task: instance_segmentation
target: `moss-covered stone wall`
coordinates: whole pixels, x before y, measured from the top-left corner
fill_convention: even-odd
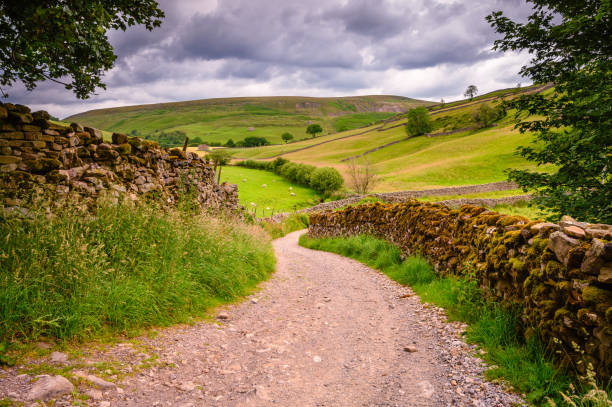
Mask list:
[[[526,337],[538,332],[554,352],[560,364],[573,368],[582,373],[590,362],[601,379],[609,380],[612,372],[612,226],[581,223],[565,216],[558,224],[531,220],[518,216],[503,215],[480,207],[464,205],[459,209],[452,209],[444,205],[409,201],[401,204],[378,203],[351,207],[336,212],[328,211],[311,214],[309,232],[312,237],[346,236],[361,234],[370,234],[394,243],[406,254],[421,254],[429,259],[439,273],[460,275],[470,273],[476,277],[484,290],[493,299],[508,305],[521,306]]]
[[[105,142],[99,130],[73,123],[69,127],[49,121],[50,117],[45,111],[33,112],[26,106],[0,102],[0,207],[22,211],[42,196],[52,203],[59,203],[70,196],[92,205],[101,196],[109,195],[114,196],[124,195],[135,200],[145,196],[155,196],[160,202],[171,205],[176,202],[181,189],[189,189],[203,208],[224,209],[236,209],[238,205],[237,189],[235,185],[217,185],[213,168],[197,155],[177,149],[162,149],[157,143],[116,133],[112,135],[112,142]]]

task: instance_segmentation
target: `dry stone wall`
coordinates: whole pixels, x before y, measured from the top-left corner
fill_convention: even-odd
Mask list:
[[[503,215],[481,207],[465,205],[456,210],[443,205],[413,201],[397,204],[379,203],[349,207],[343,210],[314,213],[310,215],[309,234],[315,237],[343,236],[369,234],[382,238],[396,245],[406,254],[420,253],[429,259],[439,273],[460,275],[468,273],[476,277],[484,290],[494,300],[521,308],[526,337],[538,332],[557,357],[560,364],[574,368],[583,373],[590,362],[601,379],[609,380],[612,372],[612,226],[582,223],[565,216],[558,224],[538,221],[531,221],[523,217]]]
[[[33,195],[42,195],[57,203],[68,197],[76,197],[92,204],[101,196],[108,194],[116,196],[123,195],[135,199],[145,196],[154,196],[169,205],[176,203],[181,189],[188,188],[203,207],[218,210],[238,208],[237,186],[216,183],[213,168],[197,155],[177,149],[162,149],[157,143],[117,133],[113,134],[111,143],[104,141],[99,130],[73,123],[69,127],[51,122],[49,114],[43,111],[33,112],[26,106],[0,102],[0,206],[7,208],[24,208]]]

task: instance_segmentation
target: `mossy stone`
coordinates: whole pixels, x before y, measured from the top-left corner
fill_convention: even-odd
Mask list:
[[[45,158],[41,158],[37,159],[29,160],[24,161],[24,162],[31,172],[36,173],[46,173],[58,169],[62,167],[62,163],[57,159]]]
[[[602,289],[598,287],[592,286],[588,286],[582,289],[582,297],[585,302],[588,303],[600,305],[604,304],[608,305],[612,305],[612,291]]]

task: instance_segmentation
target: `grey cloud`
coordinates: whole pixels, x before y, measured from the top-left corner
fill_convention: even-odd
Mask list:
[[[385,2],[374,2],[367,0],[356,0],[334,8],[330,9],[321,16],[327,18],[337,21],[345,27],[346,31],[369,37],[375,40],[382,38],[391,37],[399,33],[410,25],[410,21],[412,17],[412,13],[400,12],[401,13],[393,12]]]
[[[152,95],[141,91],[154,87],[165,89],[175,86],[176,90],[170,93],[174,101],[192,93],[180,90],[184,83],[217,83],[221,87],[239,86],[232,83],[265,83],[287,89],[301,88],[306,95],[311,88],[330,94],[350,94],[359,89],[377,88],[376,77],[389,69],[406,70],[455,65],[459,68],[500,56],[490,51],[490,46],[498,36],[483,18],[492,11],[501,9],[513,18],[524,19],[531,11],[524,0],[457,0],[453,2],[437,0],[276,0],[217,0],[216,7],[201,8],[204,3],[214,5],[215,0],[160,0],[160,6],[167,14],[161,27],[150,32],[141,27],[133,27],[124,32],[113,32],[108,35],[118,55],[115,67],[105,78],[109,91],[100,90],[90,101],[80,102],[59,85],[44,82],[31,94],[19,87],[9,90],[13,100],[34,105],[49,103],[72,105],[74,109],[126,99],[123,95],[131,95],[128,101],[138,103],[157,102]],[[445,91],[432,84],[432,95]]]

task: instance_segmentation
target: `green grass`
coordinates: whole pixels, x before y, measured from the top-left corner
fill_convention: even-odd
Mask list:
[[[334,128],[338,132],[346,131],[371,125],[379,121],[387,119],[395,115],[397,113],[381,112],[370,112],[368,113],[359,113],[351,115],[343,116],[338,118],[333,121]]]
[[[513,205],[500,204],[495,206],[491,209],[497,212],[509,215],[516,215],[523,216],[529,219],[536,220],[541,219],[545,219],[550,215],[547,213],[542,211],[534,206],[530,206],[530,202],[518,202]]]
[[[407,140],[403,126],[389,128],[406,122],[403,119],[385,124],[383,131],[378,131],[377,126],[369,128],[369,132],[347,138],[341,136],[360,133],[364,131],[345,132],[311,141],[292,143],[286,146],[274,146],[237,150],[236,156],[259,159],[282,153],[283,157],[296,162],[319,166],[334,166],[346,177],[348,173],[347,163],[342,160],[368,151],[391,142],[395,144],[366,155],[374,170],[379,174],[379,181],[373,192],[387,192],[407,190],[419,190],[442,187],[479,184],[507,180],[506,169],[536,169],[535,165],[516,154],[517,147],[531,144],[533,137],[530,133],[522,134],[514,129],[513,118],[515,112],[511,111],[492,128],[465,131],[460,133],[434,137],[416,137]],[[432,115],[438,132],[472,124],[472,113],[483,104],[481,97],[459,109]],[[506,89],[485,96],[498,96],[504,94]],[[537,168],[544,171],[551,170],[550,166]],[[320,145],[313,145],[321,141],[330,141]],[[491,105],[497,101],[486,101]],[[305,147],[309,147],[299,151],[294,151]]]
[[[459,194],[453,195],[425,196],[419,197],[418,200],[429,202],[435,202],[449,200],[459,199],[482,198],[498,198],[515,196],[524,194],[526,193],[519,189],[512,189],[514,190],[493,191],[473,193],[458,195]]]
[[[422,257],[410,257],[402,261],[400,250],[386,241],[367,236],[360,236],[344,238],[313,239],[304,234],[300,239],[300,245],[313,249],[332,252],[353,258],[381,271],[397,282],[410,286],[420,296],[423,301],[433,303],[446,309],[450,318],[466,322],[468,326],[466,337],[468,341],[476,343],[487,352],[483,358],[495,366],[487,371],[487,376],[492,379],[501,378],[507,381],[517,390],[527,395],[528,400],[537,405],[544,405],[547,396],[559,403],[561,399],[560,392],[571,393],[572,377],[555,367],[537,337],[525,342],[520,332],[520,315],[519,310],[506,309],[497,304],[486,301],[481,294],[476,282],[468,277],[441,277],[436,274],[430,264]]]
[[[309,223],[309,215],[302,213],[293,213],[284,218],[279,222],[268,220],[264,220],[258,224],[274,239],[282,237],[292,232],[307,228]]]
[[[257,208],[257,217],[270,216],[274,209],[274,213],[285,212],[312,206],[320,202],[320,196],[312,189],[290,183],[282,177],[271,172],[234,166],[225,166],[222,171],[221,180],[238,185],[238,193],[240,204],[244,206],[250,211]],[[290,192],[295,193],[293,197]],[[265,183],[266,187],[262,187]]]
[[[62,341],[88,340],[121,334],[136,333],[142,328],[190,321],[192,317],[204,316],[209,308],[246,294],[274,270],[275,260],[269,240],[260,228],[229,219],[217,219],[184,210],[164,211],[152,205],[103,204],[93,217],[66,211],[48,219],[41,213],[28,220],[1,218],[0,263],[0,342],[30,342],[45,338]]]
[[[395,96],[362,96],[341,98],[279,97],[223,98],[125,107],[95,110],[78,114],[65,119],[104,130],[128,133],[136,129],[142,134],[149,134],[159,131],[184,131],[190,139],[197,136],[206,141],[224,143],[231,138],[235,142],[250,136],[266,137],[271,143],[282,143],[281,136],[284,132],[291,132],[297,140],[309,137],[305,132],[309,122],[321,124],[325,134],[335,132],[335,123],[344,120],[344,128],[352,128],[366,124],[376,118],[389,116],[388,114],[372,112],[376,108],[390,104],[404,110],[416,106],[434,104],[429,102]],[[352,121],[350,116],[357,116]],[[249,131],[249,126],[255,130]]]
[[[508,125],[482,130],[470,131],[439,137],[418,137],[403,141],[367,155],[372,167],[379,175],[380,181],[375,188],[375,192],[386,192],[406,190],[417,190],[441,187],[479,184],[507,180],[506,170],[510,168],[523,169],[536,167],[515,153],[517,147],[530,144],[533,137],[529,134],[522,134]],[[323,145],[285,155],[288,160],[319,166],[334,166],[347,176],[347,164],[341,159],[360,154],[374,147],[393,141],[402,140],[406,137],[403,127],[380,132],[376,131],[347,139],[334,141]]]

